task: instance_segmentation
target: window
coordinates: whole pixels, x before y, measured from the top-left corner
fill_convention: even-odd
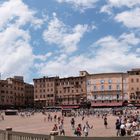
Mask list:
[[[120,85],[118,84],[116,88],[118,90],[120,90]]]
[[[90,81],[87,81],[87,85],[90,85]]]
[[[112,88],[112,86],[110,84],[108,88],[110,91]]]
[[[119,99],[119,95],[117,93],[117,99]]]
[[[131,80],[132,84],[134,81],[133,77]]]
[[[111,78],[110,80],[109,78],[108,83],[111,84],[112,82]]]
[[[103,83],[106,81],[102,80],[100,82],[101,84],[105,84]]]
[[[98,90],[97,89],[97,88],[94,84],[94,91]]]
[[[101,85],[101,90],[104,90],[104,85]]]
[[[137,77],[136,81],[139,82],[139,79]]]

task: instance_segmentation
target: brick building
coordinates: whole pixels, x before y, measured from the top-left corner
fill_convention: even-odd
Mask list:
[[[56,79],[59,79],[59,77],[42,77],[44,78],[34,79],[33,78],[34,84],[34,102],[36,107],[52,106],[56,105],[55,104],[56,87]]]
[[[34,96],[33,96],[34,94],[33,89],[34,89],[33,85],[26,83],[24,81],[22,76],[16,76],[13,78],[8,78],[5,80],[0,80],[0,103],[1,107],[7,107],[5,108],[12,107],[26,107],[33,106],[34,100]]]
[[[39,106],[62,106],[69,105],[67,106],[76,105],[80,105],[82,99],[91,101],[93,107],[100,107],[104,106],[111,107],[122,106],[124,102],[128,102],[136,104],[140,104],[140,69],[133,69],[127,72],[106,73],[90,74],[88,72],[84,71],[80,71],[80,76],[74,77],[61,78],[57,77],[45,77],[37,79],[34,79],[34,83],[35,87],[34,93],[35,103]]]
[[[129,101],[130,103],[134,103],[138,105],[139,107],[140,105],[140,69],[133,69],[130,71],[128,71],[128,77],[129,87],[128,91],[129,97]]]
[[[45,77],[33,80],[34,82],[34,94],[35,102],[36,106],[44,107],[45,106],[51,106],[58,105],[56,106],[71,105],[79,105],[80,103],[80,99],[82,98],[86,98],[86,77],[82,76],[78,76],[80,77],[70,77],[66,78],[52,77]]]

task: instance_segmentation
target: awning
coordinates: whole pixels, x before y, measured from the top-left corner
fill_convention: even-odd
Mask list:
[[[75,109],[79,108],[79,106],[60,106],[64,109]]]
[[[134,104],[134,106],[139,107],[140,107],[140,104],[136,103],[138,104]]]
[[[111,107],[118,106],[122,106],[122,102],[113,102],[111,103],[92,103],[91,107],[92,106],[93,107]]]

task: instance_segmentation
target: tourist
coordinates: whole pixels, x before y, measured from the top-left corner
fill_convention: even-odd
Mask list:
[[[120,127],[120,130],[121,136],[125,136],[126,134],[125,125],[123,121]]]
[[[89,129],[92,129],[93,125],[92,127],[89,126],[88,121],[87,121],[83,128],[83,132],[85,133],[85,137],[87,137],[89,133]]]
[[[107,128],[108,122],[107,121],[107,117],[105,115],[104,120],[104,124],[106,129]]]
[[[53,131],[58,131],[58,129],[57,124],[54,124],[54,126],[52,130]]]
[[[76,127],[75,133],[77,136],[81,136],[82,134],[82,128],[81,124],[78,124],[77,129]]]
[[[131,131],[132,125],[128,119],[125,125],[126,131],[127,136],[128,135],[131,135]]]
[[[61,135],[65,136],[65,132],[63,124],[63,123],[62,121],[59,127],[60,135]]]
[[[71,124],[73,130],[75,127],[75,122],[74,118],[71,119]]]
[[[118,137],[120,134],[120,128],[121,124],[119,120],[120,119],[117,119],[115,124],[116,126],[117,133],[116,134]]]

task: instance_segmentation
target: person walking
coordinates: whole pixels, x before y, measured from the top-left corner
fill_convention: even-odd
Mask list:
[[[105,128],[107,128],[108,122],[107,121],[107,117],[105,115],[104,122]]]
[[[83,128],[83,131],[85,135],[85,137],[87,137],[89,133],[89,129],[91,129],[93,128],[89,126],[88,121],[87,121]]]
[[[75,127],[75,122],[74,118],[71,119],[71,124],[73,130]]]
[[[65,132],[63,124],[63,123],[62,121],[59,127],[60,135],[61,135],[65,136]]]

